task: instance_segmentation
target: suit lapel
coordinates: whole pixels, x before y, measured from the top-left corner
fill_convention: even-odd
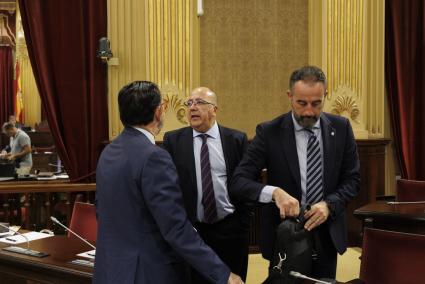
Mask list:
[[[323,161],[327,161],[324,163],[324,171],[325,193],[326,191],[332,174],[333,168],[335,164],[335,155],[336,143],[335,139],[337,134],[330,121],[326,116],[326,115],[322,113],[321,118],[322,137],[323,141]]]
[[[194,194],[197,196],[197,191],[196,193],[197,186],[196,175],[195,162],[194,155],[193,136],[193,132],[192,128],[188,127],[187,127],[183,135],[182,136],[182,145],[184,145],[183,149],[182,149],[185,161],[187,161],[187,165],[189,172],[190,176],[190,180],[195,190]]]
[[[229,152],[230,148],[230,145],[231,141],[229,140],[229,136],[226,130],[224,129],[219,125],[218,124],[219,129],[221,142],[223,151],[224,158],[226,166],[226,172],[228,180],[230,178],[229,169],[229,159],[231,156]]]
[[[281,125],[282,131],[280,131],[280,141],[282,146],[283,144],[283,149],[290,171],[294,178],[298,187],[300,193],[301,191],[301,183],[300,170],[296,144],[294,129],[291,112],[285,116]]]

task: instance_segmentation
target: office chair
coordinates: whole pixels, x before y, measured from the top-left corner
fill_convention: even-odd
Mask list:
[[[424,270],[425,266],[425,235],[421,235],[365,228],[363,240],[363,247],[361,259],[360,275],[360,279],[369,284],[378,284],[382,283],[389,284],[425,284]]]
[[[410,180],[404,179],[400,179],[397,181],[396,200],[396,201],[403,202],[425,201],[425,181]]]
[[[91,242],[95,242],[97,237],[97,225],[95,205],[87,203],[75,202],[74,205],[70,223],[69,228],[73,231],[78,234],[85,239]],[[72,237],[75,238],[75,236],[68,232],[68,237]]]

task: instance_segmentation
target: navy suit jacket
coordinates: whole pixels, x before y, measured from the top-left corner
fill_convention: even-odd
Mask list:
[[[175,167],[170,156],[166,151],[151,143],[143,133],[131,127],[125,129],[102,153],[98,164],[96,176],[97,183],[96,204],[98,219],[98,234],[93,283],[144,283],[173,283],[184,284],[189,283],[187,262],[213,283],[227,283],[230,271],[209,247],[205,245],[189,221],[184,208]]]
[[[177,168],[185,205],[189,219],[194,223],[197,221],[197,196],[198,196],[195,165],[193,139],[193,131],[191,127],[187,127],[165,133],[164,137],[163,146],[170,154]],[[227,184],[229,184],[235,169],[241,160],[244,153],[248,146],[248,141],[245,133],[218,125],[219,129],[226,166],[227,178]],[[250,218],[250,212],[248,208],[242,204],[235,203],[231,200],[232,204],[235,205],[237,211],[240,216],[242,224],[249,226]]]
[[[269,122],[263,123],[257,126],[256,135],[249,147],[242,161],[235,171],[230,190],[231,194],[235,199],[257,201],[265,184],[256,181],[261,170],[267,167],[267,181],[269,185],[280,187],[300,202],[302,194],[300,173],[293,122],[291,112],[280,116]],[[347,246],[345,212],[346,204],[355,197],[359,191],[360,177],[357,148],[352,129],[349,122],[346,118],[325,113],[321,113],[321,128],[323,144],[324,166],[324,199],[333,207],[333,211],[328,220],[330,235],[338,252],[343,253]],[[277,225],[281,222],[278,209],[274,203],[269,203],[263,207],[260,232],[260,247],[264,258],[271,259]]]

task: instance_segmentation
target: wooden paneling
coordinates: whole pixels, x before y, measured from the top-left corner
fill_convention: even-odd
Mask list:
[[[389,143],[389,139],[375,139],[371,140],[357,140],[358,150],[360,162],[361,178],[361,182],[360,191],[357,197],[348,205],[347,209],[348,241],[350,246],[361,246],[361,240],[362,224],[360,220],[356,219],[353,215],[354,210],[362,206],[375,201],[377,196],[381,196],[385,195],[385,159],[386,147]]]

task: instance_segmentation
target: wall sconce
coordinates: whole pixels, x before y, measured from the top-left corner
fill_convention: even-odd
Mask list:
[[[203,7],[203,0],[198,0],[197,3],[197,13],[198,17],[199,17],[203,16],[204,12]]]
[[[101,59],[104,63],[108,63],[108,60],[113,57],[113,56],[112,52],[110,48],[110,44],[109,40],[105,37],[101,37],[99,41],[99,48],[97,52],[97,57]]]

